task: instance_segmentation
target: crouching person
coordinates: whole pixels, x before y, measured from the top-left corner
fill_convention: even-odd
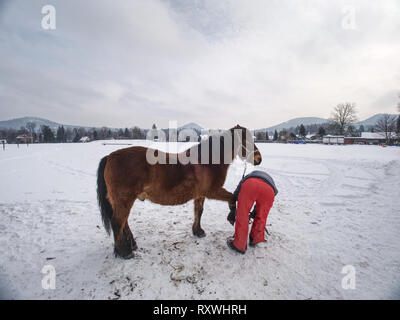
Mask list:
[[[235,201],[237,201],[237,211],[234,206],[226,219],[233,225],[235,224],[235,230],[234,237],[227,240],[227,244],[231,249],[244,254],[247,248],[249,223],[249,212],[255,202],[255,215],[249,238],[249,244],[252,246],[265,240],[265,236],[264,232],[266,225],[268,215],[278,191],[271,176],[262,171],[254,171],[242,178],[234,193]]]

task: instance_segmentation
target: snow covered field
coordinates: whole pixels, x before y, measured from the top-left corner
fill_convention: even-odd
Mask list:
[[[268,219],[270,235],[267,242],[249,249],[245,255],[236,254],[226,247],[226,237],[233,235],[233,227],[225,220],[229,209],[225,203],[206,199],[202,225],[208,236],[200,239],[192,236],[193,203],[172,207],[137,201],[128,220],[139,247],[133,260],[114,259],[112,238],[107,236],[102,225],[96,199],[96,171],[100,158],[125,145],[104,145],[98,141],[86,144],[41,144],[26,146],[7,145],[6,151],[0,150],[0,278],[3,296],[33,299],[327,299],[400,299],[400,148],[373,146],[346,146],[258,144],[264,160],[260,166],[275,178],[279,193]],[[225,187],[232,192],[243,173],[243,163],[238,160],[230,167]],[[42,267],[50,264],[56,269],[56,290],[42,289]],[[352,265],[355,269],[356,289],[342,289],[342,267]],[[148,141],[128,141],[137,145],[149,145]],[[180,148],[186,149],[190,144],[181,143]],[[255,167],[248,166],[248,172]]]

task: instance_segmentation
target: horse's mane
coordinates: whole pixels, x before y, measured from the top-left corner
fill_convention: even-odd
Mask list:
[[[197,144],[188,149],[192,150],[196,149],[199,161],[199,164],[202,156],[202,151],[207,150],[208,150],[209,160],[211,164],[211,162],[212,157],[215,146],[219,143],[220,155],[221,159],[220,163],[224,163],[224,158],[223,158],[225,150],[225,138],[232,134],[232,129],[228,129],[221,132],[214,132],[207,137],[207,138],[202,140]],[[232,148],[228,150],[233,150],[233,140],[231,137],[232,143]]]
[[[207,137],[207,138],[200,141],[199,145],[203,144],[207,144],[213,141],[214,140],[220,139],[221,141],[225,140],[223,139],[229,132],[229,130],[223,130],[225,131],[214,132]]]
[[[238,125],[230,129],[221,131],[215,131],[210,134],[206,139],[202,139],[199,143],[186,150],[187,154],[191,153],[195,151],[199,162],[197,163],[202,163],[202,159],[205,160],[202,156],[202,152],[206,150],[208,151],[208,163],[212,164],[213,151],[217,151],[217,146],[219,146],[220,164],[226,164],[226,159],[232,161],[235,157],[237,151],[234,150],[236,140],[238,136],[234,134],[237,130],[241,130],[242,134],[242,139],[241,143],[247,139],[246,136],[250,131],[246,128]],[[225,149],[225,145],[227,141],[231,142],[231,146]]]

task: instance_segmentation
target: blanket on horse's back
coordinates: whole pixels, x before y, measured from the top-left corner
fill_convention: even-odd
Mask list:
[[[250,178],[258,178],[264,181],[272,187],[276,196],[278,194],[278,190],[275,185],[275,183],[273,179],[270,175],[263,171],[256,170],[254,171],[242,178],[236,189],[233,194],[234,194],[235,201],[237,201],[240,190],[243,183],[245,181]]]

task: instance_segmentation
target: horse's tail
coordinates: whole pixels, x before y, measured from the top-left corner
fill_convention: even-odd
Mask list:
[[[104,172],[107,160],[107,155],[101,159],[99,165],[97,175],[97,197],[100,210],[103,224],[108,234],[110,234],[111,220],[113,213],[112,207],[110,203],[107,198],[107,188],[104,176]]]

